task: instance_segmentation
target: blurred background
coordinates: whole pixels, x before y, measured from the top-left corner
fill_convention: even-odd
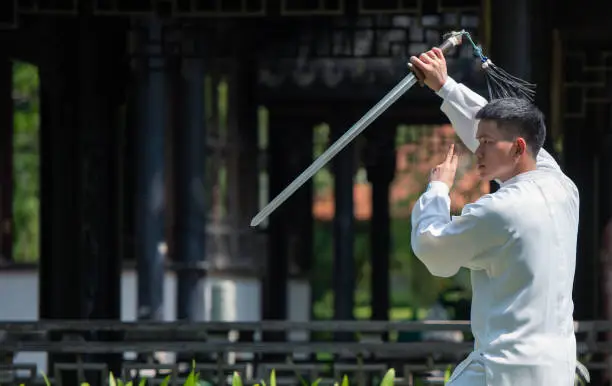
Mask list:
[[[538,84],[537,104],[547,116],[549,131],[546,146],[579,187],[582,201],[575,295],[576,321],[607,321],[610,317],[612,184],[611,97],[612,39],[603,5],[545,0],[374,0],[2,0],[0,8],[0,321],[80,320],[230,322],[293,321],[376,321],[469,320],[471,291],[468,271],[448,279],[434,278],[415,257],[410,246],[410,213],[415,201],[425,189],[429,170],[441,160],[449,143],[458,140],[440,109],[441,99],[426,88],[415,86],[259,227],[249,228],[251,218],[406,75],[408,58],[440,44],[444,33],[466,28],[493,61],[512,74]],[[451,195],[454,213],[496,186],[478,181],[471,154],[464,149],[457,182]],[[487,97],[484,76],[470,46],[465,44],[447,55],[450,75]],[[387,338],[396,341],[469,341],[469,333],[403,332]],[[21,352],[14,356],[15,363],[36,363],[39,369],[51,372],[46,353]],[[290,334],[284,340],[331,339],[331,334]]]

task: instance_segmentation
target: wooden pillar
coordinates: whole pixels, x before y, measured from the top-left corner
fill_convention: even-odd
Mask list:
[[[287,318],[288,265],[287,258],[288,247],[287,240],[286,224],[291,221],[291,214],[289,209],[293,196],[269,216],[268,229],[268,258],[266,264],[266,272],[263,282],[263,320],[283,320]],[[282,116],[276,115],[273,110],[269,113],[268,158],[269,187],[270,197],[274,197],[279,193],[290,183],[291,179],[286,158],[291,148],[291,122],[284,120]]]
[[[367,134],[368,140],[366,158],[367,175],[372,187],[372,216],[370,222],[370,255],[372,271],[371,280],[371,292],[372,320],[388,320],[390,305],[390,270],[391,248],[391,224],[389,196],[391,183],[395,175],[396,164],[395,141],[396,126],[383,121],[375,124]]]
[[[75,237],[78,233],[78,201],[77,188],[81,175],[76,169],[78,162],[78,132],[74,120],[70,113],[76,110],[75,102],[71,95],[77,95],[77,80],[70,76],[71,69],[65,64],[76,59],[68,57],[68,49],[55,51],[55,56],[46,60],[40,67],[41,118],[41,243],[39,299],[40,319],[67,319],[83,317],[83,308],[78,289],[82,288],[83,272],[75,244]],[[61,29],[70,31],[64,35],[75,35],[75,30],[70,30],[66,22]],[[57,30],[60,26],[54,26],[53,30]],[[68,46],[69,42],[64,42],[64,46]],[[60,38],[54,35],[54,40]]]
[[[354,316],[355,268],[354,248],[355,232],[354,205],[353,193],[354,185],[354,177],[356,170],[355,144],[350,144],[332,160],[332,167],[334,178],[334,187],[335,209],[333,222],[334,244],[333,251],[334,263],[333,267],[334,287],[334,320],[352,320]],[[335,120],[330,122],[330,126],[333,137],[335,141],[346,131],[349,126],[344,120]]]
[[[309,179],[299,190],[295,192],[289,205],[289,210],[292,214],[292,220],[287,224],[289,259],[290,266],[289,271],[289,276],[304,275],[310,269],[313,251],[313,217],[312,213],[313,193],[313,179]],[[287,158],[290,181],[304,171],[313,162],[313,144],[314,120],[303,117],[295,117],[290,119],[294,123],[291,130],[291,150]]]
[[[120,177],[122,169],[119,142],[121,128],[119,120],[119,110],[125,101],[125,82],[129,71],[125,55],[126,22],[122,19],[95,22],[92,17],[81,16],[79,20],[79,58],[76,64],[79,87],[77,109],[80,135],[79,172],[81,179],[79,188],[80,202],[80,247],[78,258],[85,261],[86,271],[84,287],[87,299],[84,312],[85,319],[121,320],[121,277],[122,259],[121,242],[122,238],[120,225],[122,208],[120,201]],[[122,358],[121,354],[102,354],[89,357],[92,362],[107,363],[111,372],[119,371]],[[91,338],[106,341],[119,341],[123,338],[114,332],[102,332]]]
[[[174,94],[175,120],[176,126],[173,139],[174,175],[174,197],[173,201],[174,213],[173,245],[175,260],[179,265],[177,276],[177,320],[204,321],[204,285],[205,271],[203,265],[206,255],[205,243],[206,239],[205,169],[206,151],[206,128],[204,90],[205,92],[204,61],[200,56],[203,51],[196,48],[191,57],[182,59],[179,73],[173,78],[177,87]],[[186,36],[185,46],[201,47],[200,36]]]
[[[248,230],[245,235],[241,236],[239,244],[242,256],[252,256],[257,260],[252,263],[259,263],[257,251],[251,250],[256,241],[254,239],[257,235],[248,228],[252,217],[257,213],[259,206],[259,165],[257,161],[259,157],[258,106],[257,94],[258,68],[253,64],[257,62],[257,45],[253,40],[257,26],[252,20],[245,20],[241,22],[242,37],[239,44],[241,45],[235,61],[236,65],[234,75],[231,80],[229,93],[230,103],[229,109],[230,123],[236,126],[236,133],[238,148],[236,156],[237,162],[238,186],[237,198],[239,209],[237,214],[239,230]]]
[[[165,142],[168,103],[167,92],[166,62],[164,57],[162,39],[162,26],[159,20],[152,19],[145,21],[135,33],[136,53],[134,74],[136,78],[137,96],[137,133],[135,147],[136,158],[135,211],[134,223],[135,239],[135,251],[138,275],[138,319],[149,320],[163,320],[164,271],[166,254],[165,233],[165,165],[164,158],[166,149]]]
[[[58,35],[51,39],[57,46],[54,56],[41,65],[41,244],[40,275],[40,319],[97,319],[120,320],[120,270],[121,266],[118,143],[119,128],[116,118],[123,94],[122,84],[126,69],[123,62],[125,30],[120,21],[98,25],[85,15],[72,22],[63,21],[49,29]],[[114,372],[118,371],[120,354],[84,356],[85,361],[106,362]],[[108,341],[120,339],[112,333],[101,333],[87,338]],[[56,361],[74,361],[73,356],[51,355],[50,364]],[[56,339],[61,339],[62,332],[57,334]]]
[[[551,59],[552,16],[550,10],[555,7],[548,6],[549,0],[539,1],[519,0],[514,2],[490,1],[491,7],[491,17],[488,21],[491,26],[490,56],[494,62],[511,74],[537,84],[535,103],[543,112],[550,124],[550,110]],[[544,146],[552,155],[556,155],[553,145],[553,131],[549,128]],[[496,182],[491,182],[491,191],[497,190],[498,186]]]
[[[530,67],[531,71],[529,80],[537,85],[535,103],[544,114],[546,119],[547,129],[547,134],[544,146],[547,151],[556,158],[560,159],[554,147],[554,142],[558,137],[560,128],[553,125],[553,105],[551,91],[551,86],[553,82],[553,51],[552,47],[553,37],[553,20],[555,5],[552,0],[541,0],[530,2],[531,7],[529,12],[532,32],[530,37],[531,43],[528,52],[524,52],[525,56],[532,58],[537,58],[537,60],[531,60]]]
[[[290,264],[299,271],[307,267],[312,251],[312,217],[311,213],[312,203],[312,181],[309,181],[285,202],[269,217],[268,234],[268,258],[266,266],[266,275],[263,280],[264,285],[263,308],[263,319],[288,319],[288,280],[290,272]],[[273,109],[269,116],[268,149],[269,153],[268,166],[270,186],[269,198],[275,197],[279,193],[300,173],[308,166],[312,157],[312,137],[313,121],[306,119],[299,120],[292,116],[281,115]]]
[[[267,258],[265,249],[261,247],[261,238],[265,236],[249,227],[251,219],[259,209],[260,172],[259,123],[257,92],[257,63],[257,45],[251,40],[257,35],[253,33],[256,27],[251,19],[240,24],[243,32],[235,61],[234,76],[230,79],[229,104],[230,127],[235,126],[236,139],[237,184],[235,188],[237,197],[236,235],[238,255],[242,258],[248,258],[249,274],[256,276],[255,272],[259,272],[255,267],[260,268]],[[252,342],[254,338],[254,332],[240,333],[239,342]],[[265,294],[261,292],[260,297]]]

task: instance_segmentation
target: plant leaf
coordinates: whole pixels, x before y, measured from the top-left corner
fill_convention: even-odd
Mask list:
[[[383,378],[382,383],[381,381],[381,386],[393,386],[393,384],[395,376],[395,371],[392,367],[391,369],[389,369]]]
[[[170,381],[171,376],[169,374],[160,385],[161,386],[168,386]]]
[[[184,384],[184,386],[196,386],[196,378],[195,371],[192,367],[192,369],[187,378]],[[195,368],[195,361],[193,365]]]
[[[293,369],[295,375],[299,380],[302,386],[309,386],[308,383],[297,370]],[[294,365],[294,362],[291,360],[289,360],[289,363],[292,365]]]
[[[448,366],[446,370],[445,369],[444,378],[444,383],[445,385],[450,381],[451,373],[452,375],[451,367],[452,366]]]
[[[343,378],[342,376],[342,386],[349,386],[348,374],[347,376],[345,373]]]
[[[52,386],[48,378],[44,372],[42,371],[40,371],[40,373],[44,380],[46,386]]]
[[[276,386],[276,378],[275,371],[273,368],[270,374],[270,386]]]
[[[233,373],[232,386],[243,386],[242,380],[238,372],[234,371],[236,372]]]

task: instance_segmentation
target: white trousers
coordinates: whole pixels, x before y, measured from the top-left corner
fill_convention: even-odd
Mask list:
[[[446,386],[487,386],[485,369],[482,363],[477,361],[472,361],[467,367],[463,368],[458,368],[454,371],[459,371],[459,374],[453,374],[449,383],[446,384]]]

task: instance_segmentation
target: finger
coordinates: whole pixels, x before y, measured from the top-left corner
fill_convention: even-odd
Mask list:
[[[446,156],[445,162],[451,162],[452,158],[455,153],[454,152],[454,144],[451,144],[449,147],[449,149]]]
[[[436,47],[434,47],[431,51],[435,54],[438,59],[443,60],[445,59],[444,54],[440,48]]]
[[[432,62],[432,60],[430,56],[426,53],[422,53],[419,57],[419,58],[423,63],[427,64],[431,64]]]
[[[431,70],[431,66],[425,63],[418,58],[414,56],[412,57],[411,57],[410,61],[413,65],[415,67],[423,72],[429,71]]]
[[[432,51],[431,50],[426,53],[431,63],[437,62],[439,61],[439,57]]]

